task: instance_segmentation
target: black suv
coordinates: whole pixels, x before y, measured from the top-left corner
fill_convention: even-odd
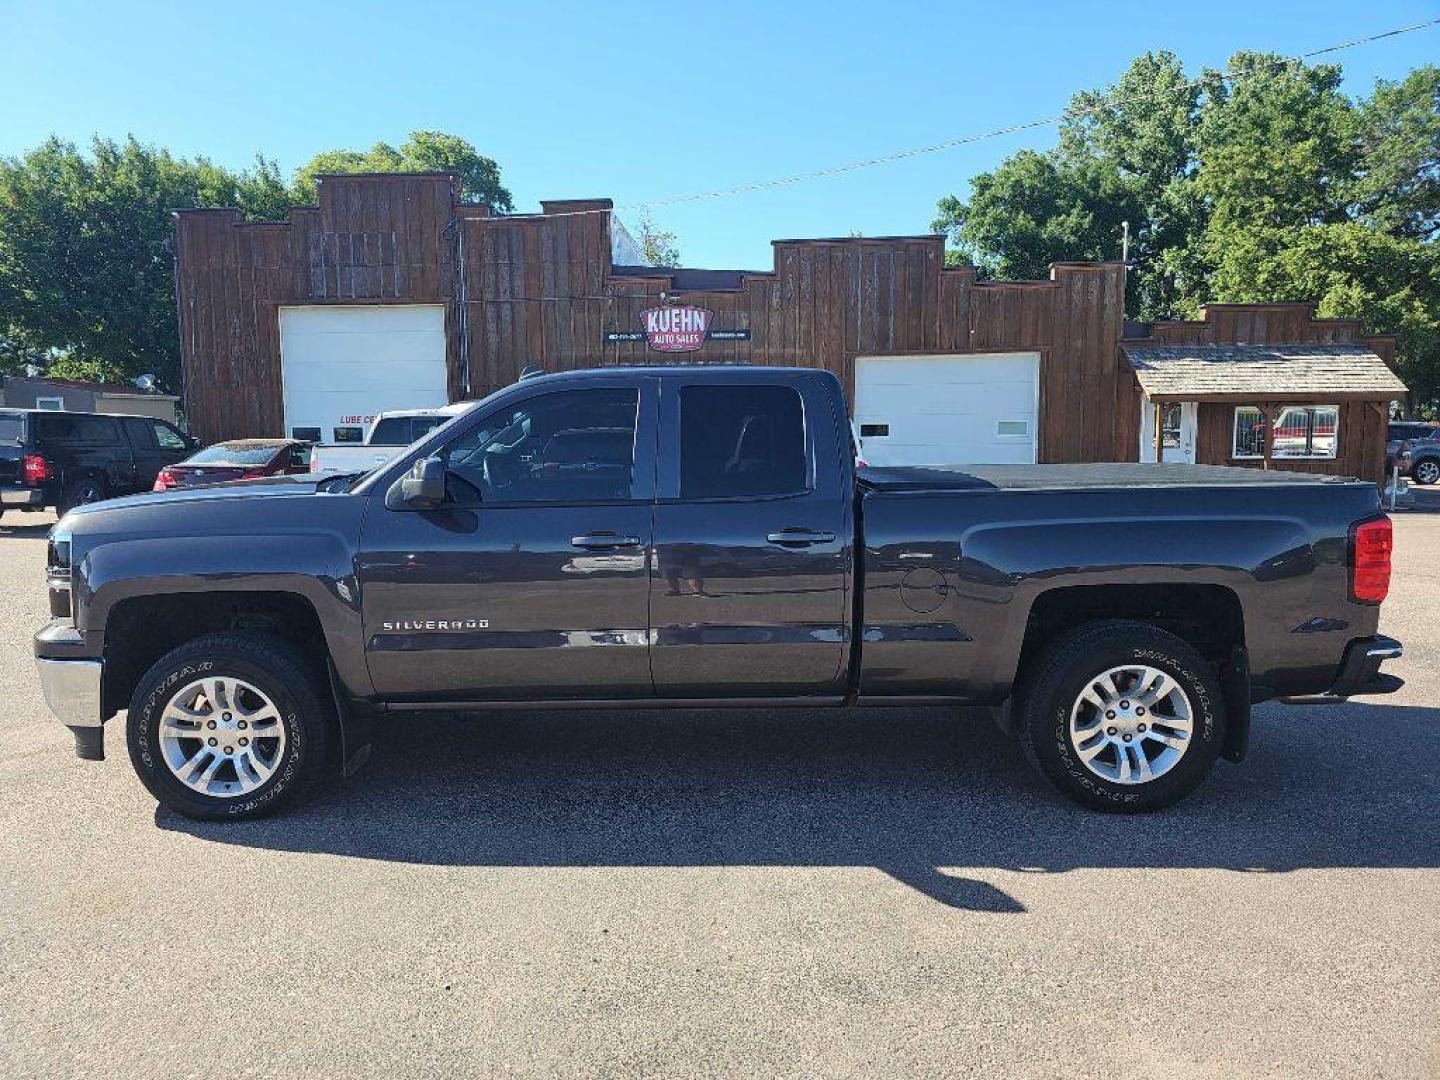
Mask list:
[[[57,507],[62,514],[73,507],[115,496],[150,490],[160,469],[190,455],[200,444],[171,424],[151,417],[29,409],[0,409],[0,508],[30,510]]]

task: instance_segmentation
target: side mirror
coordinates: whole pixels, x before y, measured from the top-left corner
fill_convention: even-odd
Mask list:
[[[446,493],[446,470],[444,462],[440,457],[432,456],[417,460],[407,474],[400,478],[392,488],[387,502],[397,503],[411,509],[420,510],[436,509],[444,504]]]

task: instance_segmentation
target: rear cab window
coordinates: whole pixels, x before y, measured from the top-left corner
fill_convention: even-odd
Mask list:
[[[384,417],[377,421],[368,440],[369,445],[377,445],[408,446],[450,419],[448,415],[436,414],[434,415]]]

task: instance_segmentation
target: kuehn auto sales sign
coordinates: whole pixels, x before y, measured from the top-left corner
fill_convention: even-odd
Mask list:
[[[676,353],[698,351],[708,339],[730,341],[749,340],[749,330],[715,330],[711,328],[713,313],[708,310],[691,306],[669,306],[647,309],[641,312],[641,331],[606,331],[602,338],[608,343],[645,341],[649,348],[661,352]]]

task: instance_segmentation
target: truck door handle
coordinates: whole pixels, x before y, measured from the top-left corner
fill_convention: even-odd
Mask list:
[[[833,542],[835,538],[835,533],[826,531],[817,531],[801,528],[792,527],[767,534],[767,541],[772,544],[787,547],[804,547],[813,545]]]
[[[592,550],[600,550],[621,547],[638,547],[641,541],[638,537],[618,534],[613,532],[596,532],[572,537],[571,546]]]

